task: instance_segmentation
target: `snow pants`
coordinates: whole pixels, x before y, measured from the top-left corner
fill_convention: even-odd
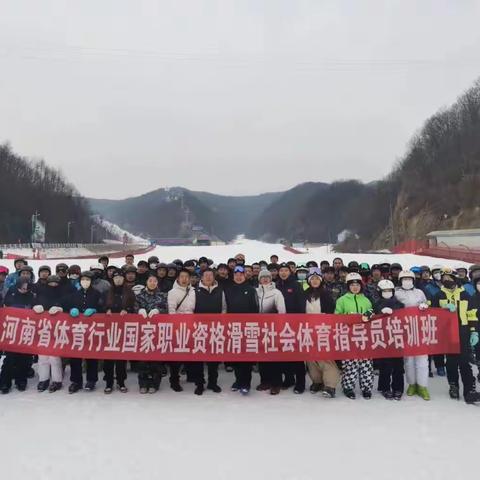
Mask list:
[[[127,377],[127,360],[104,360],[103,371],[104,369],[104,379],[108,387],[113,387],[114,380],[116,379],[118,385],[124,385],[125,381]]]
[[[38,357],[38,373],[40,382],[52,380],[51,381],[57,383],[62,383],[63,379],[63,371],[62,360],[60,357],[40,355]]]
[[[161,376],[162,366],[161,362],[148,361],[150,362],[139,361],[137,364],[138,379],[139,387],[142,388],[153,388],[158,390],[160,386],[162,375]]]
[[[70,360],[70,366],[71,370],[70,377],[70,381],[77,384],[82,386],[83,384],[82,359],[75,358]],[[86,359],[86,381],[96,383],[98,380],[98,360],[92,359]]]
[[[32,359],[32,355],[10,352],[5,352],[5,356],[0,374],[0,385],[8,387],[12,386],[12,380],[14,380],[16,385],[26,384],[29,371],[31,367]]]
[[[308,373],[313,383],[320,384],[330,388],[335,389],[340,381],[341,377],[341,373],[334,361],[317,361],[313,362],[307,362],[307,367]]]
[[[403,358],[386,358],[378,360],[379,370],[378,390],[382,392],[390,391],[403,393],[404,389],[404,362]]]
[[[204,366],[204,362],[191,362],[188,367],[193,380],[196,386],[205,384]],[[217,385],[218,375],[218,370],[219,362],[207,362],[208,380],[208,385]]]
[[[343,390],[354,390],[358,379],[359,381],[360,389],[364,392],[371,392],[374,380],[373,365],[372,360],[364,359],[361,360],[356,359],[352,360],[346,360],[342,362],[342,386]]]
[[[252,370],[253,364],[250,362],[235,362],[233,364],[235,375],[235,381],[239,389],[245,388],[250,389],[251,385],[252,375]]]
[[[405,360],[405,366],[407,383],[410,385],[414,385],[416,384],[423,387],[428,387],[428,378],[429,374],[428,363],[428,355],[420,355],[422,356],[406,357]]]
[[[282,362],[260,362],[259,364],[260,383],[272,387],[281,387],[282,383]]]

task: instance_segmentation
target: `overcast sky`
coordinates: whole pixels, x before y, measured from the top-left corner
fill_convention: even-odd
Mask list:
[[[286,189],[301,182],[356,178],[367,181],[383,177],[403,154],[410,138],[428,116],[450,103],[480,75],[480,1],[404,0],[394,1],[320,0],[182,1],[124,0],[2,0],[0,4],[0,139],[22,155],[45,159],[49,164],[59,167],[84,195],[102,198],[124,198],[169,185],[236,195]]]

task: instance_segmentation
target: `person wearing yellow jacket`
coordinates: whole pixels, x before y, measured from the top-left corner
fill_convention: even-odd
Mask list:
[[[458,321],[460,342],[460,354],[447,354],[446,359],[447,378],[450,386],[449,393],[451,398],[457,400],[460,398],[459,386],[459,371],[463,385],[463,395],[466,403],[471,404],[480,402],[480,393],[475,391],[475,381],[470,361],[470,357],[471,349],[477,345],[479,340],[477,313],[477,309],[472,307],[470,300],[470,296],[463,287],[458,285],[455,271],[449,268],[444,268],[441,273],[441,278],[442,286],[440,290],[432,299],[432,307],[437,307],[446,309],[453,313],[456,312]]]

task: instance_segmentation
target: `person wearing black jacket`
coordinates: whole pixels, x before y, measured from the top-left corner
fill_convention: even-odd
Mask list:
[[[292,273],[288,264],[282,263],[279,267],[279,278],[277,279],[276,286],[284,296],[287,314],[294,314],[305,313],[306,305],[306,298],[302,288]],[[281,387],[285,390],[294,386],[294,393],[301,394],[305,392],[305,380],[306,370],[304,362],[284,362],[283,371],[285,378]]]
[[[379,369],[378,389],[387,400],[400,400],[404,391],[404,359],[400,357],[398,358],[387,358],[379,359],[377,364]],[[389,280],[382,280],[378,282],[379,297],[374,305],[374,312],[377,314],[391,315],[394,311],[403,308],[405,306],[394,297],[395,290],[395,286],[393,282]]]
[[[199,314],[209,313],[213,314],[226,313],[226,304],[225,295],[222,288],[219,286],[212,269],[208,268],[202,272],[201,280],[195,291],[196,295],[195,309],[194,313]],[[204,362],[192,362],[190,365],[190,372],[196,385],[195,394],[199,395],[203,394],[205,381],[204,370]],[[219,362],[207,362],[208,380],[207,389],[211,390],[216,393],[220,393],[222,391],[218,383],[218,368]]]
[[[100,313],[101,307],[101,294],[91,286],[94,276],[92,272],[88,271],[84,271],[81,275],[80,280],[80,289],[67,297],[63,303],[64,310],[69,312],[72,317],[77,318],[81,313],[86,317],[90,317],[96,313]],[[82,359],[78,358],[71,358],[70,363],[71,372],[70,377],[71,383],[69,387],[69,393],[73,394],[83,388]],[[98,380],[98,360],[92,359],[86,359],[86,366],[87,368],[85,390],[89,391],[93,391]]]
[[[59,292],[62,297],[66,297],[71,294],[76,290],[70,279],[68,277],[68,271],[69,271],[68,267],[65,263],[61,263],[55,266],[56,274],[60,279],[59,286],[60,292]]]
[[[107,297],[107,314],[117,313],[124,315],[134,313],[135,301],[135,296],[130,287],[124,284],[125,279],[122,270],[118,269],[112,273],[112,282],[113,286]],[[104,360],[103,371],[104,369],[104,378],[106,385],[104,392],[106,395],[112,393],[113,389],[114,379],[116,379],[118,389],[125,394],[128,390],[124,383],[127,377],[127,360]]]
[[[16,386],[19,391],[25,391],[27,386],[27,381],[29,370],[31,366],[31,362],[32,356],[28,354],[17,353],[13,352],[5,352],[5,356],[0,375],[0,387],[2,394],[9,394],[13,379]],[[31,309],[35,302],[35,295],[32,289],[31,283],[20,277],[18,278],[14,287],[10,288],[5,297],[4,302],[4,306],[25,309]]]
[[[227,313],[244,313],[246,314],[259,312],[258,299],[256,290],[246,282],[244,267],[239,265],[234,268],[233,278],[233,282],[226,288],[225,293],[227,308]],[[240,391],[241,394],[245,395],[249,393],[251,387],[252,371],[252,362],[234,362],[235,380],[231,388],[232,391]]]

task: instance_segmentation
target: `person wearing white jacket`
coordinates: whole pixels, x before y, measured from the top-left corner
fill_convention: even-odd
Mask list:
[[[277,289],[272,281],[272,274],[267,270],[261,270],[258,276],[259,286],[256,290],[258,295],[259,313],[271,313],[286,314],[286,309],[285,302],[283,294]],[[271,395],[276,395],[280,393],[282,382],[282,364],[278,362],[259,362],[260,383],[255,390],[260,391],[270,390]]]
[[[189,271],[183,268],[179,273],[177,278],[172,288],[168,293],[167,301],[169,314],[193,314],[195,310],[196,297],[194,288],[190,285],[191,275]],[[181,364],[178,362],[169,362],[170,372],[170,386],[175,392],[179,392],[183,391],[183,387],[180,384],[180,368]],[[187,379],[191,377],[188,362],[185,366],[187,373]]]
[[[428,389],[428,378],[429,374],[428,361],[428,355],[421,355],[417,356],[405,357],[405,367],[407,383],[409,384],[407,391],[408,396],[418,395],[425,400],[430,400],[430,395]],[[418,307],[421,311],[428,308],[427,299],[423,291],[414,287],[415,277],[414,273],[410,271],[402,271],[399,275],[400,286],[395,289],[395,298],[405,306],[405,308],[412,307]]]

